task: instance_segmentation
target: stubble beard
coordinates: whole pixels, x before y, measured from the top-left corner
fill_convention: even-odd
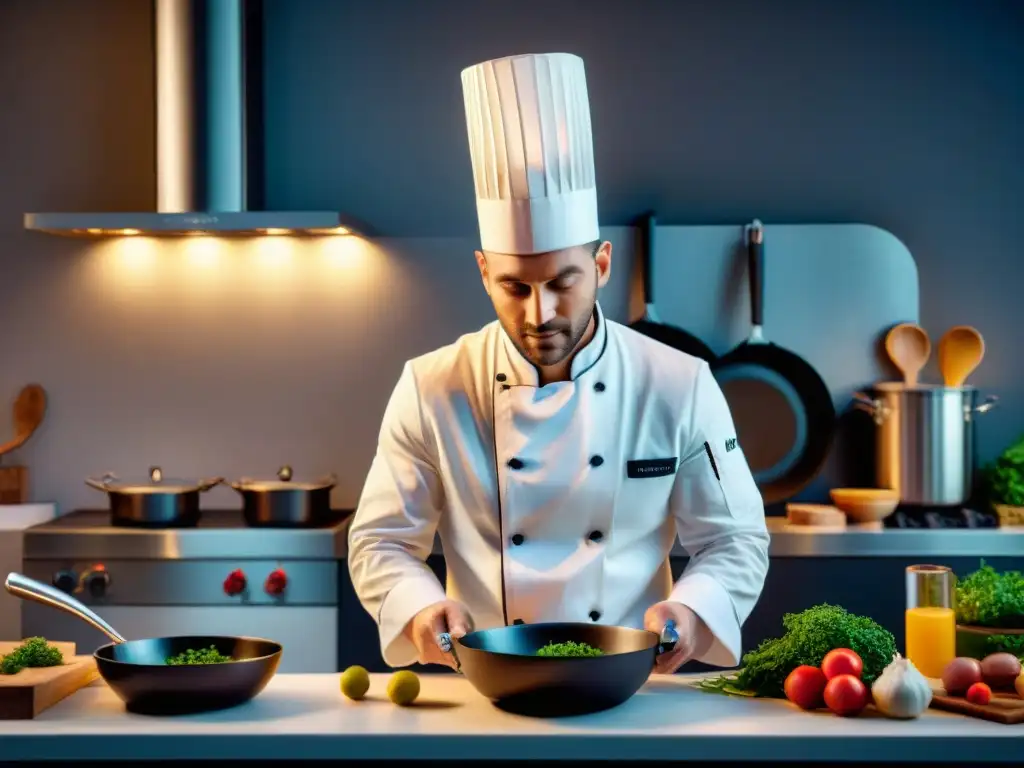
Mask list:
[[[586,310],[582,310],[568,328],[558,326],[550,328],[542,326],[539,331],[555,330],[559,332],[548,339],[528,340],[528,334],[537,332],[538,328],[526,327],[510,328],[502,322],[506,331],[523,357],[536,366],[547,367],[560,364],[575,351],[586,332],[594,312],[596,297]]]

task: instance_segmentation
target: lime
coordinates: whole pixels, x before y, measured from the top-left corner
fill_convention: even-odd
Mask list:
[[[354,700],[361,700],[365,695],[369,689],[370,683],[369,675],[366,669],[360,666],[351,666],[342,673],[340,680],[340,684],[341,692],[347,697]]]
[[[410,670],[402,670],[395,673],[388,682],[387,693],[392,702],[401,706],[408,706],[416,699],[420,691],[420,682],[418,676]]]

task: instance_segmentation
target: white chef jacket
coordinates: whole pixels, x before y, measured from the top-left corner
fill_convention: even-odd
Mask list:
[[[413,664],[418,654],[401,630],[418,611],[447,597],[466,604],[477,629],[523,622],[580,621],[641,628],[646,609],[665,598],[688,605],[707,626],[695,659],[718,666],[737,666],[741,656],[741,627],[761,594],[768,567],[768,537],[762,500],[737,439],[730,411],[707,363],[605,318],[598,304],[593,339],[573,357],[570,380],[540,386],[536,369],[520,353],[497,320],[439,349],[407,361],[386,407],[378,444],[348,535],[348,563],[357,598],[378,623],[383,660],[393,667]],[[677,535],[690,557],[686,570],[673,586],[668,556]],[[437,532],[448,568],[446,589],[426,564]]]

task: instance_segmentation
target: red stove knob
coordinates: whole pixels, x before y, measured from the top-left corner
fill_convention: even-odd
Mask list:
[[[268,575],[264,585],[265,592],[274,596],[280,596],[285,590],[287,586],[287,576],[283,569],[277,568]]]
[[[223,583],[223,589],[226,594],[230,596],[235,596],[245,591],[247,587],[247,580],[244,573],[241,569],[236,569],[230,573]]]

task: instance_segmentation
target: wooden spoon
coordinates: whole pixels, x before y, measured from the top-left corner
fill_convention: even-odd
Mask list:
[[[15,402],[13,408],[14,438],[6,443],[0,446],[0,456],[18,448],[26,442],[36,430],[43,420],[47,404],[47,398],[44,388],[37,384],[29,384],[23,388]]]
[[[938,350],[939,364],[946,386],[953,387],[962,387],[967,378],[979,365],[985,355],[985,345],[981,334],[972,326],[954,326],[948,330],[940,340]]]
[[[894,363],[903,372],[905,385],[910,387],[917,386],[919,373],[926,363],[930,355],[931,349],[930,340],[926,332],[919,326],[913,323],[902,323],[893,327],[887,335],[885,344],[887,352]]]

